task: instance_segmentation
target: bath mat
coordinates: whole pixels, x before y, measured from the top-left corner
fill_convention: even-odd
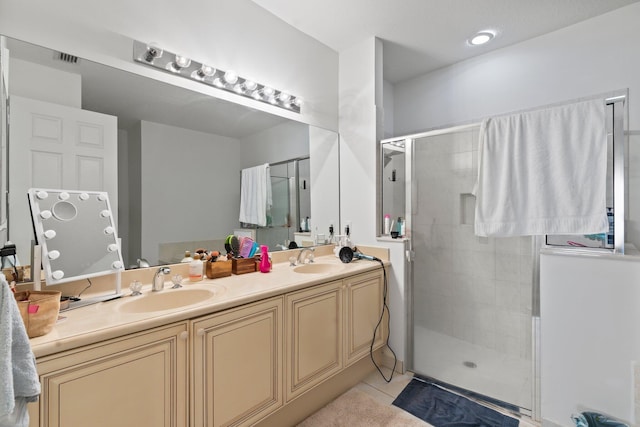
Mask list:
[[[459,395],[452,393],[433,384],[413,379],[405,388],[392,404],[437,427],[517,427],[519,423],[518,419],[511,418]]]

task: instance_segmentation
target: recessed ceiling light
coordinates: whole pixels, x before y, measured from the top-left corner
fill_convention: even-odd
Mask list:
[[[469,44],[475,46],[484,44],[488,42],[493,39],[495,35],[493,32],[487,31],[483,31],[479,32],[470,39],[469,40]]]

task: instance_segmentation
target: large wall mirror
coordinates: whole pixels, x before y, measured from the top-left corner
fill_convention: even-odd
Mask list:
[[[8,102],[11,110],[8,149],[0,154],[8,159],[7,238],[16,245],[18,264],[30,265],[32,232],[26,189],[32,187],[75,190],[107,191],[114,211],[125,265],[133,268],[142,259],[153,265],[179,261],[185,250],[201,247],[222,250],[224,238],[235,230],[251,228],[238,222],[242,169],[266,163],[274,165],[272,178],[279,183],[277,199],[290,204],[287,211],[279,210],[277,221],[257,233],[258,241],[269,245],[272,250],[283,247],[300,229],[300,215],[310,215],[311,230],[305,241],[313,241],[313,232],[326,233],[330,224],[339,226],[338,137],[335,133],[180,87],[178,82],[174,85],[6,37],[4,41],[9,55]],[[77,245],[89,245],[88,230],[77,230]],[[292,170],[308,174],[294,181]]]

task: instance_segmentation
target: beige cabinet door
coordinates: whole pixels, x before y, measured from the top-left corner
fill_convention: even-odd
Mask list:
[[[335,281],[286,295],[286,383],[285,387],[287,401],[291,400],[338,372],[342,369],[342,331],[343,325],[342,312],[343,286],[342,281]]]
[[[188,343],[188,324],[184,322],[77,349],[38,359],[37,364],[42,386],[42,392],[39,407],[39,415],[32,412],[31,426],[64,427],[111,427],[115,426],[158,427],[187,427],[188,373],[187,357]]]
[[[282,380],[282,349],[283,301],[282,296],[194,320],[192,324],[193,343],[192,376],[191,427],[209,426],[242,426],[251,425],[283,405]]]
[[[386,321],[380,322],[374,339],[374,331],[380,319],[382,311],[384,286],[382,272],[378,271],[352,277],[344,280],[345,288],[345,366],[348,366],[370,353],[372,340],[374,350],[382,346],[386,335]]]

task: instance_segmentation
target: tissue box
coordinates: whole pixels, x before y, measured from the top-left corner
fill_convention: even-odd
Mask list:
[[[217,261],[213,262],[206,262],[205,273],[207,278],[212,279],[230,276],[232,275],[232,261]]]
[[[257,271],[257,261],[253,258],[232,258],[232,273],[238,275]]]

